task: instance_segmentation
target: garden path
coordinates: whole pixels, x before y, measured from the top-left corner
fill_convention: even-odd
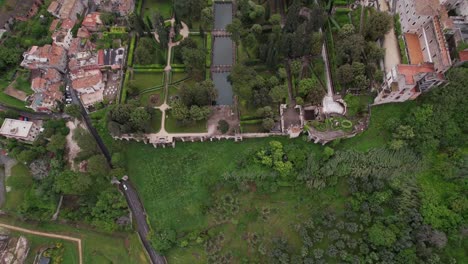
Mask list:
[[[400,58],[398,42],[395,33],[393,25],[391,29],[386,35],[385,33],[383,46],[385,49],[385,55],[384,59],[385,71],[387,73],[391,71],[395,66],[401,63]],[[384,0],[379,0],[380,11],[384,12],[388,12],[388,5],[386,1]]]
[[[172,70],[171,63],[172,51],[173,47],[179,45],[185,38],[189,37],[189,29],[187,25],[181,21],[182,27],[179,32],[182,37],[182,39],[176,42],[173,42],[173,39],[176,35],[174,30],[175,18],[168,20],[171,24],[170,35],[168,46],[168,50],[167,57],[166,66],[164,70],[165,71],[164,90],[164,100],[162,105],[158,107],[154,107],[162,112],[161,124],[161,128],[159,132],[151,135],[150,137],[155,137],[159,138],[163,137],[169,139],[170,135],[165,129],[166,111],[171,108],[167,103],[169,85],[170,77],[170,73]],[[159,43],[159,36],[155,33],[154,36]]]
[[[81,239],[69,236],[43,232],[18,227],[1,223],[0,222],[0,227],[16,231],[35,235],[47,237],[52,238],[67,240],[69,241],[76,242],[78,247],[79,255],[79,264],[83,264],[83,256]]]

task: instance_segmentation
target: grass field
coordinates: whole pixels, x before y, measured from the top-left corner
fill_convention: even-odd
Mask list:
[[[407,114],[410,108],[414,107],[415,103],[414,101],[409,101],[404,103],[386,104],[372,107],[370,124],[368,129],[362,133],[352,138],[344,140],[342,142],[339,146],[340,149],[355,149],[361,151],[366,151],[372,148],[381,146],[387,144],[387,141],[390,140],[390,133],[384,128],[388,120],[392,118],[399,118]]]
[[[312,194],[303,187],[285,187],[274,193],[270,194],[256,192],[234,193],[240,203],[240,211],[233,221],[220,225],[215,223],[212,215],[206,210],[213,198],[233,191],[229,188],[216,185],[222,178],[223,174],[234,170],[239,159],[252,151],[257,150],[272,140],[279,140],[285,145],[294,144],[309,151],[319,153],[321,147],[299,140],[292,140],[285,138],[268,138],[266,139],[245,140],[241,144],[231,141],[196,143],[179,143],[175,149],[156,149],[136,143],[129,143],[127,150],[127,160],[129,176],[137,186],[153,227],[164,228],[171,228],[180,233],[209,228],[215,232],[223,232],[226,236],[226,240],[233,252],[237,256],[248,255],[249,249],[243,238],[245,232],[256,232],[271,236],[278,232],[284,233],[297,246],[300,242],[300,238],[295,234],[291,223],[301,220],[312,208],[316,209],[331,206],[340,209],[344,200],[340,198],[343,193],[335,189],[323,192]],[[168,263],[187,263],[195,257],[197,263],[205,263],[204,249],[198,245],[194,245],[187,248],[174,250],[168,254]],[[254,212],[263,208],[269,208],[272,212],[270,217],[265,221]],[[330,197],[338,197],[335,199],[324,199],[325,196]]]
[[[184,125],[179,124],[176,119],[175,119],[171,116],[170,111],[166,112],[165,128],[167,132],[174,133],[200,133],[207,132],[207,121],[205,120],[198,121],[192,124]]]
[[[29,171],[28,167],[21,163],[19,163],[12,167],[11,176],[7,178],[6,185],[12,188],[8,193],[7,191],[6,199],[5,203],[2,209],[7,211],[11,211],[16,210],[17,206],[23,201],[25,193],[30,187],[33,183],[33,179]]]
[[[152,114],[151,121],[151,133],[156,133],[160,131],[161,127],[162,112],[159,110],[155,110],[155,112],[156,113]]]
[[[11,232],[12,235],[17,236],[21,235],[27,238],[30,244],[30,250],[27,258],[25,263],[34,263],[34,259],[37,252],[42,248],[50,246],[51,247],[55,247],[57,243],[62,243],[63,251],[62,255],[63,261],[59,263],[68,264],[79,264],[79,257],[78,253],[77,244],[73,242],[64,240],[50,238],[23,233],[14,231],[16,232]],[[54,259],[51,260],[54,261]]]
[[[125,233],[115,232],[111,234],[107,233],[102,233],[96,230],[92,230],[85,228],[75,226],[71,226],[54,223],[55,224],[41,223],[27,223],[3,216],[0,222],[25,228],[46,232],[56,233],[70,236],[82,239],[84,263],[118,263],[139,264],[150,263],[136,233]],[[63,262],[66,263],[75,263],[73,262]]]
[[[160,86],[164,84],[164,73],[160,72],[134,72],[133,76],[133,80],[135,85],[138,89],[140,91],[150,88]]]
[[[170,18],[172,14],[172,1],[170,0],[142,0],[144,1],[143,5],[143,9],[142,11],[144,15],[144,17],[148,17],[152,20],[152,15],[154,12],[158,12],[166,19]]]
[[[32,111],[28,108],[26,108],[26,103],[8,95],[3,92],[0,92],[0,103],[4,104],[5,105],[13,107],[26,111],[30,112]]]
[[[29,81],[29,73],[25,73],[23,72],[17,77],[16,81],[15,88],[26,93],[26,94],[30,95],[34,92],[31,89],[31,84]]]
[[[164,87],[161,87],[156,90],[147,93],[141,94],[139,96],[141,104],[141,105],[146,106],[146,105],[155,106],[159,106],[163,103],[164,99]]]
[[[170,84],[172,84],[178,82],[187,78],[188,77],[187,73],[183,72],[172,72],[171,75],[171,79]]]

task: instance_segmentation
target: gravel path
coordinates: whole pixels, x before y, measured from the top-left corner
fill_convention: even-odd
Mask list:
[[[398,42],[395,33],[393,26],[390,31],[386,34],[385,34],[383,46],[385,49],[385,55],[384,59],[385,65],[385,71],[386,73],[390,72],[393,68],[395,66],[401,63],[400,58]],[[384,12],[388,12],[388,6],[385,0],[379,0],[380,7],[380,11]]]
[[[78,126],[74,123],[76,122],[68,121],[66,124],[69,129],[70,129],[70,133],[66,136],[66,139],[68,151],[68,160],[70,164],[72,169],[75,169],[74,162],[74,158],[76,157],[80,150],[80,148],[77,143],[73,140],[73,135],[74,131],[77,127]]]

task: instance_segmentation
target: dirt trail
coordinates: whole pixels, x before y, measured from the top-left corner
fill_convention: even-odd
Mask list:
[[[72,169],[75,169],[74,164],[74,160],[77,155],[80,151],[80,147],[78,145],[73,139],[73,135],[74,131],[79,125],[75,125],[75,122],[69,121],[66,124],[67,126],[70,130],[70,132],[66,137],[67,146],[69,151],[68,154],[68,160],[70,164]]]
[[[61,239],[76,242],[78,246],[79,256],[79,264],[83,264],[83,259],[82,246],[81,239],[76,238],[74,237],[49,233],[42,232],[18,227],[0,223],[0,227],[2,227],[16,231],[22,232],[35,235],[47,237]]]

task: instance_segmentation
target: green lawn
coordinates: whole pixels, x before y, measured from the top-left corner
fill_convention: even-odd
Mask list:
[[[162,72],[134,72],[133,77],[134,84],[135,84],[139,91],[150,88],[164,85],[164,73]]]
[[[172,72],[171,75],[171,79],[170,84],[172,84],[188,78],[188,74],[184,72]]]
[[[170,0],[142,0],[144,1],[143,5],[143,9],[142,11],[144,15],[144,17],[148,17],[152,20],[152,14],[156,12],[160,13],[165,19],[167,19],[171,17],[172,13],[172,1]]]
[[[26,263],[34,263],[34,259],[36,255],[36,253],[45,247],[56,247],[57,244],[60,243],[63,251],[60,253],[63,259],[60,263],[67,264],[79,264],[79,258],[77,244],[73,242],[65,240],[56,239],[40,236],[33,235],[14,231],[10,233],[15,236],[23,236],[27,238],[30,244],[30,250],[26,259]],[[53,257],[51,261],[54,261]]]
[[[84,263],[117,263],[140,264],[150,263],[136,233],[115,232],[111,233],[106,233],[77,226],[71,226],[54,223],[27,223],[3,216],[0,222],[21,227],[47,232],[57,233],[71,236],[82,239]],[[73,262],[63,262],[66,263],[75,263]]]
[[[8,95],[3,92],[0,92],[0,103],[5,104],[5,105],[17,108],[21,110],[30,112],[33,111],[28,108],[26,108],[26,103]]]
[[[152,114],[151,121],[151,133],[156,133],[160,131],[161,127],[162,112],[159,110],[155,110],[155,112],[156,113]]]
[[[128,143],[126,155],[128,174],[137,187],[149,216],[150,222],[153,228],[171,228],[180,233],[201,230],[209,230],[214,233],[223,232],[226,237],[227,246],[236,257],[248,256],[250,250],[243,237],[246,232],[256,232],[269,237],[279,233],[284,234],[299,251],[300,239],[291,224],[300,221],[314,209],[332,208],[340,210],[343,206],[345,193],[337,189],[332,189],[321,192],[310,192],[302,186],[283,187],[277,192],[269,194],[259,191],[235,193],[240,202],[240,211],[231,222],[225,223],[220,225],[215,223],[213,215],[207,210],[214,198],[233,191],[230,187],[216,185],[222,178],[225,173],[233,171],[241,158],[274,140],[280,140],[285,146],[292,145],[313,152],[319,153],[321,147],[301,140],[292,140],[285,138],[268,138],[264,139],[245,140],[241,143],[230,141],[195,143],[177,143],[177,147],[173,149],[158,149],[133,142]],[[176,248],[167,255],[168,263],[189,263],[195,259],[197,263],[206,263],[204,248],[194,243],[187,248]],[[271,211],[270,217],[264,221],[256,212],[268,207]],[[163,160],[168,162],[159,162]]]
[[[33,92],[31,89],[31,84],[29,80],[29,73],[27,72],[25,73],[23,72],[17,77],[15,87],[17,89],[24,92],[29,95],[33,94]]]
[[[18,205],[23,201],[25,193],[31,187],[33,183],[33,179],[29,171],[28,167],[21,163],[19,163],[12,167],[11,176],[7,178],[6,185],[12,188],[8,193],[7,191],[6,199],[5,203],[2,209],[8,211],[12,211],[16,210]]]
[[[263,129],[262,124],[261,122],[257,124],[241,124],[241,127],[242,133],[261,133],[265,132],[264,127]]]
[[[145,106],[149,105],[150,106],[160,106],[164,101],[164,88],[163,86],[159,88],[155,88],[155,90],[154,91],[142,94],[139,95],[141,105]]]
[[[366,151],[372,148],[381,146],[387,144],[387,142],[390,138],[390,133],[385,128],[386,122],[392,118],[400,118],[408,113],[408,111],[417,103],[413,101],[409,101],[404,103],[386,104],[372,107],[370,124],[368,129],[362,133],[352,138],[345,140],[339,145],[340,149],[347,149],[352,148],[361,151]]]
[[[194,123],[186,125],[182,125],[177,122],[177,120],[172,117],[169,110],[169,112],[166,112],[165,128],[167,132],[174,133],[202,133],[207,132],[207,122],[206,120],[198,121]]]

